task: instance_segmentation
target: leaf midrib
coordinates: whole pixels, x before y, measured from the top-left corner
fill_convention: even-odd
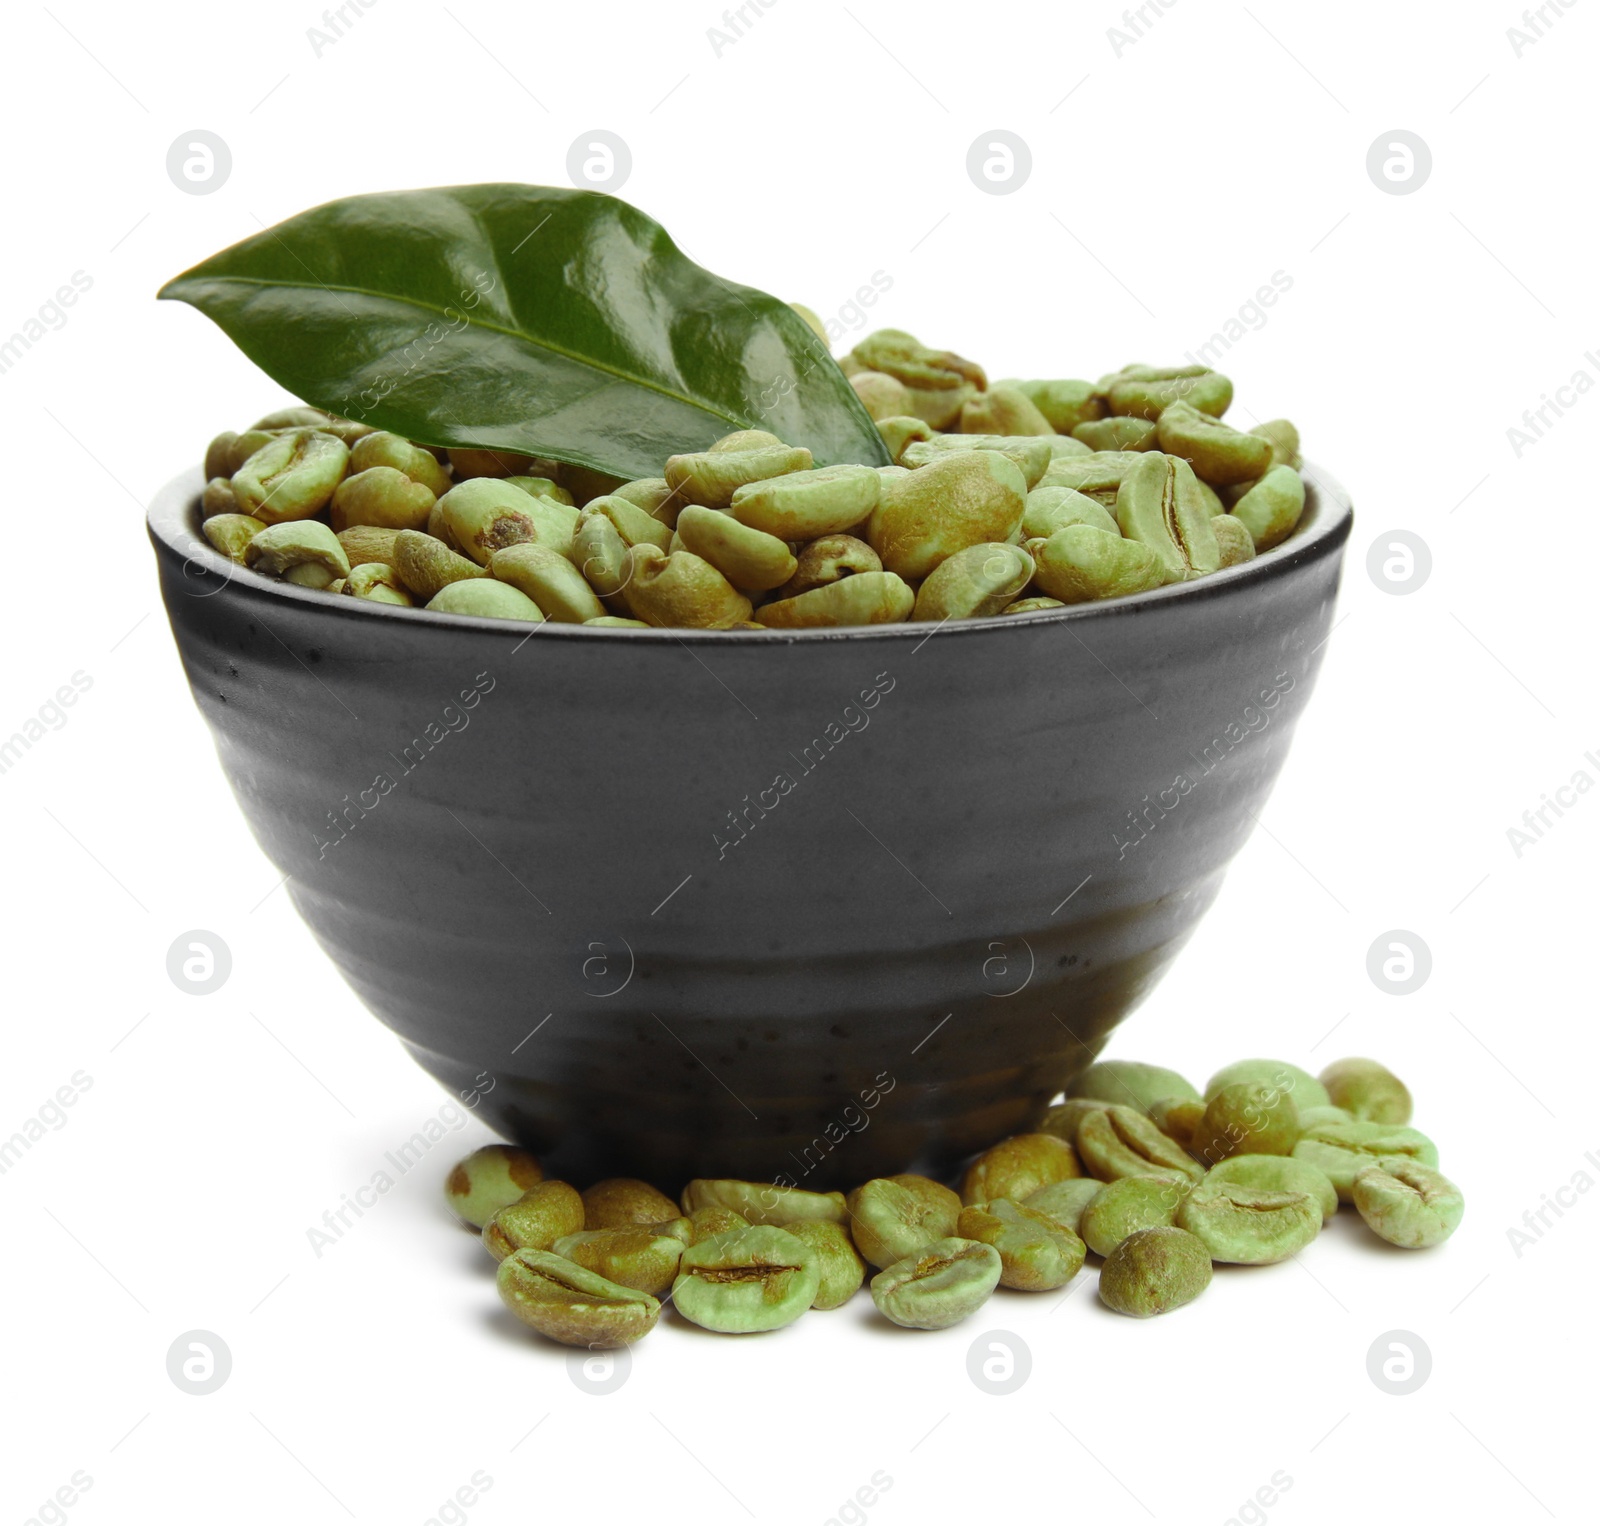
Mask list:
[[[698,412],[744,428],[749,427],[749,421],[707,405],[661,384],[618,369],[523,332],[468,318],[467,326],[521,340],[533,347],[561,357],[573,363],[674,400]],[[312,283],[256,277],[209,275],[192,278],[210,284],[243,285],[247,287],[269,287],[307,291],[320,290],[335,294],[340,292],[393,302],[445,317],[449,311],[417,298],[340,284]],[[166,295],[188,278],[181,278],[161,294]]]

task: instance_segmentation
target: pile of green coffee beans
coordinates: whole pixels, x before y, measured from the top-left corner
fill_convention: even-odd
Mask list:
[[[1437,1245],[1455,1231],[1464,1210],[1461,1192],[1438,1171],[1435,1145],[1409,1124],[1412,1097],[1399,1079],[1374,1060],[1337,1061],[1316,1077],[1282,1060],[1245,1060],[1217,1072],[1202,1094],[1181,1076],[1159,1066],[1116,1060],[1091,1066],[1035,1132],[1004,1139],[970,1163],[957,1190],[922,1175],[906,1174],[872,1180],[844,1195],[741,1180],[695,1179],[674,1200],[641,1179],[607,1179],[582,1191],[545,1178],[535,1157],[511,1145],[489,1145],[457,1164],[446,1181],[446,1198],[499,1262],[498,1293],[515,1316],[558,1343],[600,1348],[629,1344],[654,1328],[668,1300],[686,1320],[709,1330],[738,1334],[782,1328],[810,1309],[837,1309],[857,1292],[873,1267],[869,1296],[888,1321],[912,1329],[945,1329],[975,1312],[997,1287],[1044,1292],[1069,1284],[1090,1254],[1101,1258],[1099,1297],[1116,1312],[1144,1318],[1188,1304],[1209,1286],[1214,1263],[1267,1264],[1285,1260],[1310,1242],[1345,1202],[1383,1239],[1406,1249]]]
[[[1155,589],[1247,561],[1287,537],[1305,510],[1297,430],[1283,419],[1243,432],[1222,422],[1233,384],[1208,368],[1130,366],[1097,381],[1014,381],[987,387],[981,367],[890,329],[870,335],[842,363],[896,464],[813,467],[811,453],[758,429],[735,432],[703,451],[669,457],[660,477],[627,482],[549,460],[478,449],[437,451],[311,408],[288,408],[212,441],[206,453],[202,527],[210,543],[235,562],[299,586],[381,603],[477,616],[598,626],[777,630],[1018,615]]]

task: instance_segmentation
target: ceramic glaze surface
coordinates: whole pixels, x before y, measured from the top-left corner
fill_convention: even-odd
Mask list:
[[[164,598],[184,667],[242,811],[316,938],[363,1001],[452,1093],[494,1082],[476,1113],[580,1185],[604,1174],[638,1175],[674,1190],[690,1175],[743,1176],[827,1189],[906,1169],[944,1175],[970,1153],[1031,1125],[1159,979],[1201,918],[1276,779],[1319,667],[1352,515],[1343,494],[1313,470],[1306,520],[1288,543],[1244,566],[1150,595],[1017,619],[783,634],[541,627],[407,611],[275,584],[229,564],[198,537],[198,471],[169,484],[149,514]]]

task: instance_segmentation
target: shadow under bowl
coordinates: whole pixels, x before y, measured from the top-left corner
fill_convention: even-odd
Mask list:
[[[189,680],[241,809],[313,934],[355,991],[430,1073],[485,1121],[581,1184],[605,1174],[638,1175],[674,1191],[691,1175],[733,1176],[828,1189],[907,1169],[945,1176],[968,1154],[1032,1125],[1159,979],[1202,916],[1273,785],[1320,664],[1352,516],[1344,491],[1309,467],[1308,511],[1291,540],[1241,567],[1148,594],[1019,618],[785,633],[653,631],[522,624],[398,609],[275,583],[231,564],[199,536],[199,471],[185,473],[160,492],[148,515],[164,601]]]

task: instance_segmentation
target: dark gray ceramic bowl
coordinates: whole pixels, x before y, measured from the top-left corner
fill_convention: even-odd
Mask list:
[[[361,998],[441,1083],[573,1180],[636,1174],[674,1189],[693,1174],[779,1179],[825,1189],[904,1169],[945,1174],[971,1152],[1031,1125],[1156,982],[1200,920],[1274,783],[1318,669],[1352,519],[1348,499],[1319,472],[1297,534],[1254,562],[1184,587],[1020,619],[779,634],[543,628],[404,610],[293,588],[233,567],[198,536],[198,471],[163,489],[148,516],[166,607],[194,694],[247,820],[320,943]]]

